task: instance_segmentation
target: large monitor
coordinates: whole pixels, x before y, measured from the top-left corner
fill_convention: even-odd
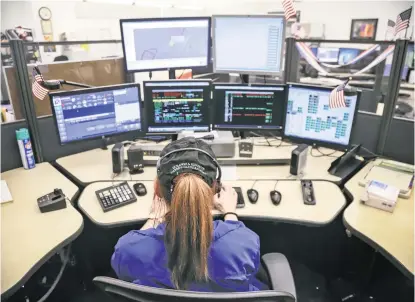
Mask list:
[[[318,58],[320,62],[327,63],[337,63],[338,61],[339,52],[339,48],[319,47],[317,50],[317,58]]]
[[[213,129],[246,130],[256,130],[260,129],[267,130],[277,130],[282,129],[283,122],[285,95],[285,89],[283,85],[257,85],[229,84],[214,84],[213,90],[214,114]]]
[[[146,19],[121,19],[120,23],[125,64],[127,72],[133,72],[172,69],[178,68],[207,67],[210,61],[211,39],[211,21],[210,17],[186,17],[184,18],[168,18]]]
[[[362,50],[361,49],[353,48],[340,48],[339,52],[338,61],[339,64],[346,64],[353,60],[360,54]]]
[[[147,133],[156,133],[175,134],[184,131],[204,132],[210,130],[210,120],[209,107],[211,90],[211,85],[210,81],[185,80],[185,81],[175,80],[169,81],[152,81],[144,82],[144,104],[147,129]]]
[[[118,85],[83,89],[50,93],[51,105],[61,145],[62,144],[100,137],[113,135],[131,131],[141,131],[142,127],[142,123],[140,103],[140,84],[124,84]]]
[[[333,88],[329,88],[305,85],[287,84],[287,95],[284,136],[294,141],[304,143],[343,149],[347,149],[349,145],[353,126],[358,106],[358,95],[349,96],[345,95],[345,101],[346,107],[336,108],[330,108],[329,103],[329,97]]]
[[[223,73],[233,73],[270,75],[278,75],[282,73],[282,66],[283,50],[285,35],[285,20],[283,15],[270,15],[256,16],[253,15],[249,16],[213,16],[213,37],[214,61],[213,59],[214,72]]]

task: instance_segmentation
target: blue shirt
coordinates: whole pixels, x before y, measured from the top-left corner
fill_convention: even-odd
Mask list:
[[[241,221],[222,221],[216,220],[214,224],[214,235],[210,248],[208,262],[209,282],[189,284],[188,290],[207,292],[236,292],[265,290],[269,288],[254,277],[260,265],[260,244],[258,235],[249,229]],[[111,264],[119,279],[151,287],[174,288],[170,278],[171,274],[167,266],[168,256],[164,242],[165,224],[161,224],[157,227],[145,230],[134,230],[121,237],[115,247],[115,251],[112,257]]]

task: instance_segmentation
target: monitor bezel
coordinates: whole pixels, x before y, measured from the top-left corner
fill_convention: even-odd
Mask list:
[[[119,23],[120,25],[121,37],[121,41],[123,52],[124,71],[127,73],[143,72],[152,71],[168,70],[183,69],[200,68],[204,68],[208,67],[211,62],[212,54],[211,55],[212,41],[211,33],[212,31],[212,22],[211,17],[202,16],[198,17],[177,17],[155,18],[144,18],[124,19],[120,19]],[[199,21],[202,20],[208,20],[208,41],[207,46],[208,48],[206,65],[190,66],[181,66],[169,68],[164,67],[151,69],[133,69],[129,70],[127,65],[127,61],[125,53],[125,48],[123,27],[123,23],[140,22],[147,22],[152,21],[156,22],[177,21]]]
[[[170,132],[149,132],[149,128],[150,110],[149,108],[150,102],[146,97],[146,84],[157,84],[164,83],[162,84],[175,83],[209,83],[209,86],[195,86],[196,87],[200,87],[205,88],[205,87],[209,90],[207,110],[208,115],[207,119],[208,131],[195,131],[198,132],[209,132],[211,129],[211,123],[212,119],[211,112],[211,106],[212,100],[211,96],[212,90],[212,80],[208,79],[194,79],[190,80],[182,79],[176,79],[174,80],[165,80],[147,81],[143,81],[143,89],[144,117],[144,121],[145,125],[143,129],[148,135],[152,135],[156,134],[163,135],[174,135],[184,131],[191,131],[191,129],[187,130],[179,130],[175,132],[174,131]],[[164,86],[167,87],[168,85]]]
[[[288,103],[289,89],[290,86],[303,88],[307,88],[325,90],[330,93],[335,87],[322,86],[314,85],[310,85],[295,83],[286,83],[286,94],[284,114],[284,122],[282,135],[283,139],[287,139],[292,142],[297,143],[303,143],[312,146],[325,147],[330,148],[336,150],[345,151],[349,149],[351,145],[351,140],[353,136],[355,129],[355,125],[357,117],[360,100],[361,94],[361,90],[356,90],[357,93],[356,104],[353,117],[352,127],[349,139],[348,144],[344,145],[325,141],[318,140],[299,137],[298,136],[286,135],[285,130],[287,114]]]
[[[145,127],[143,119],[143,107],[141,99],[141,89],[139,83],[129,83],[123,84],[111,85],[96,87],[76,89],[68,91],[64,91],[50,92],[49,95],[50,104],[51,108],[57,135],[61,146],[85,141],[94,140],[98,140],[104,138],[111,137],[131,132],[137,131],[137,133],[143,133]],[[140,130],[134,129],[121,132],[114,133],[101,136],[97,136],[62,142],[58,128],[58,126],[55,109],[53,102],[53,98],[56,96],[69,96],[74,94],[87,93],[100,92],[104,91],[120,89],[125,88],[135,88],[135,86],[138,90],[138,101],[140,108],[140,120],[141,128]]]
[[[287,23],[285,19],[284,15],[276,15],[271,14],[267,15],[212,15],[212,37],[213,59],[213,73],[224,73],[222,74],[230,73],[235,73],[253,75],[265,75],[278,76],[282,76],[284,67],[283,66],[284,55],[285,50],[284,48],[286,27]],[[280,71],[276,72],[255,71],[239,70],[234,70],[218,69],[216,65],[217,63],[216,57],[217,53],[216,48],[216,18],[221,18],[225,17],[226,18],[254,18],[283,19],[283,25],[282,42],[283,40],[282,46],[280,62]]]
[[[286,104],[285,106],[286,98],[286,84],[252,84],[230,83],[213,83],[211,87],[212,91],[212,130],[220,130],[243,131],[262,131],[260,130],[267,131],[282,131],[285,123],[285,112]],[[240,88],[247,87],[262,87],[279,88],[283,88],[284,99],[283,100],[283,105],[282,126],[274,126],[280,128],[275,128],[269,129],[270,128],[247,127],[234,127],[234,125],[229,125],[229,127],[215,127],[215,120],[213,112],[215,112],[217,104],[214,96],[215,86],[227,86],[242,87]]]

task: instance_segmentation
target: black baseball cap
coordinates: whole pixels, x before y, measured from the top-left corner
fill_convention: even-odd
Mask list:
[[[198,175],[211,187],[213,184],[217,177],[217,166],[212,158],[216,159],[216,157],[209,145],[202,140],[191,137],[186,137],[170,143],[161,152],[159,161],[157,165],[157,174],[159,182],[164,189],[164,197],[170,201],[173,184],[173,180],[179,175],[185,173],[192,173]],[[191,150],[185,150],[168,154],[173,151],[187,148],[192,148]],[[199,149],[207,153],[207,154],[200,151],[192,149]],[[208,153],[211,157],[207,156]]]

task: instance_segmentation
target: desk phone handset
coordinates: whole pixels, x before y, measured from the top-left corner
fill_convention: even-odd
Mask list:
[[[63,193],[61,189],[54,189],[54,191],[43,196],[37,199],[38,206],[41,212],[44,213],[61,209],[66,208],[66,197]]]
[[[304,204],[309,205],[315,205],[316,203],[314,192],[313,185],[311,180],[301,180],[301,185],[302,189],[303,199]]]

